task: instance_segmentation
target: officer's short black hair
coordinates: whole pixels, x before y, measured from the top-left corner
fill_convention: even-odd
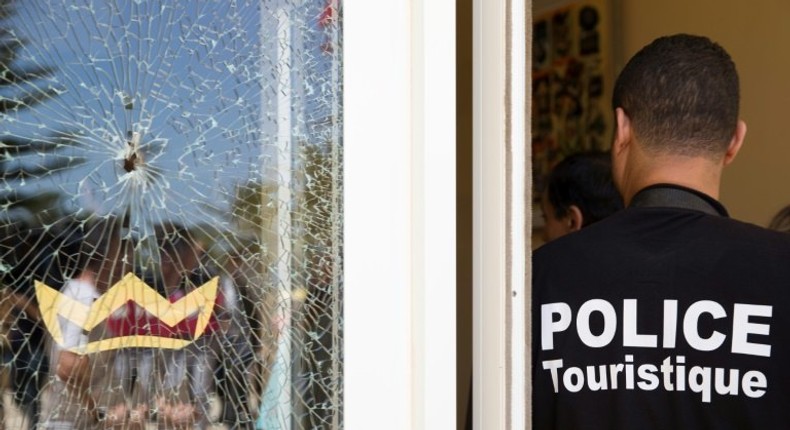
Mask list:
[[[735,65],[729,54],[718,44],[705,37],[685,34],[677,34],[656,39],[632,57],[620,74],[615,84],[613,95],[613,109],[622,108],[631,121],[633,131],[647,149],[681,155],[697,156],[704,155],[721,155],[726,151],[737,126],[739,106],[739,80]]]

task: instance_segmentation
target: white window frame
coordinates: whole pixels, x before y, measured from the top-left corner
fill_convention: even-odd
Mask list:
[[[344,420],[346,429],[455,429],[455,287],[455,5],[453,0],[375,2],[368,0],[350,0],[343,2],[344,74],[344,246],[345,250],[344,269]]]
[[[347,429],[456,429],[455,260],[455,0],[395,1],[348,0],[343,2],[344,86],[344,422]],[[524,153],[528,131],[524,131],[527,89],[512,79],[524,80],[528,57],[508,56],[508,49],[528,50],[513,35],[525,36],[526,16],[512,13],[513,7],[527,13],[532,4],[527,0],[474,0],[474,113],[475,250],[474,255],[474,412],[476,429],[527,428],[529,422],[528,303],[527,206],[528,154]],[[515,90],[520,96],[506,97]]]
[[[473,311],[474,315],[473,366],[473,426],[474,430],[531,428],[531,382],[530,323],[531,290],[529,242],[531,227],[530,193],[531,187],[529,140],[526,118],[531,87],[526,85],[531,47],[526,42],[531,39],[531,0],[474,0],[473,20],[474,34],[473,63],[474,193]]]

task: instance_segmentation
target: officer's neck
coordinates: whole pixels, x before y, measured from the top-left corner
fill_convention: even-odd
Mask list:
[[[661,184],[675,184],[696,190],[718,200],[720,192],[720,186],[722,170],[722,164],[704,157],[700,157],[669,155],[654,155],[635,162],[626,169],[624,180],[621,188],[625,204],[628,205],[635,194],[641,190],[652,185]]]

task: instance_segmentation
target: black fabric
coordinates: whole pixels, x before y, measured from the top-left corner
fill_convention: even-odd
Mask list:
[[[633,197],[629,206],[634,207],[668,207],[692,209],[713,215],[725,216],[729,216],[727,210],[720,202],[705,194],[689,188],[672,184],[657,184],[645,188],[640,191]]]
[[[533,421],[535,429],[790,429],[790,236],[702,211],[653,203],[629,208],[587,228],[544,245],[533,256]],[[557,393],[552,378],[552,367],[557,375]],[[604,370],[606,387],[599,385]],[[542,311],[547,317],[542,327]],[[570,315],[563,321],[563,311]]]

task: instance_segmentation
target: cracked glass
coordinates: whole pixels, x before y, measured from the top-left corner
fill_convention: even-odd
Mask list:
[[[341,13],[337,0],[73,0],[0,0],[0,334],[2,407],[0,417],[4,428],[93,429],[342,429],[342,48]]]

